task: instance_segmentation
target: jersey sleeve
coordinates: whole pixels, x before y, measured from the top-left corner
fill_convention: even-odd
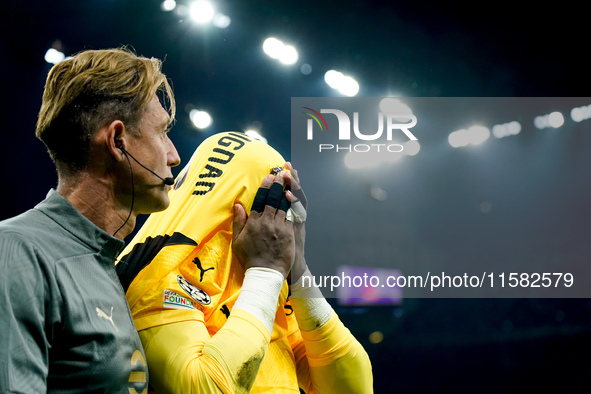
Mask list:
[[[204,323],[189,321],[159,326],[140,331],[140,335],[150,369],[151,382],[158,393],[246,393],[250,391],[269,343],[270,335],[262,323],[245,311],[235,310],[223,328],[211,338]]]
[[[299,385],[307,394],[320,393],[355,393],[364,394],[373,392],[373,379],[371,363],[366,351],[339,319],[337,314],[333,313],[329,321],[314,331],[300,331],[294,317],[290,323],[288,338],[292,346],[295,359]]]

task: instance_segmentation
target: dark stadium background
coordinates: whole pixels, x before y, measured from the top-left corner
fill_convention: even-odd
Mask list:
[[[227,29],[194,25],[189,18],[161,10],[159,0],[119,0],[33,1],[4,1],[0,13],[0,67],[2,79],[1,132],[3,193],[0,220],[17,214],[35,205],[56,182],[56,172],[42,145],[33,135],[45,77],[51,66],[43,58],[51,46],[69,55],[81,50],[131,45],[138,54],[165,59],[163,70],[173,81],[178,107],[177,121],[171,137],[185,163],[198,143],[215,131],[240,130],[256,125],[271,145],[290,160],[290,97],[338,97],[323,81],[324,72],[333,68],[354,75],[361,87],[358,96],[447,97],[590,97],[589,26],[582,3],[568,2],[520,5],[516,2],[352,1],[211,1],[217,9],[232,18]],[[538,391],[568,393],[589,392],[591,302],[587,299],[406,299],[400,306],[345,307],[332,300],[343,321],[365,346],[373,362],[376,393],[517,393]],[[521,229],[515,243],[507,243],[501,232],[458,242],[457,253],[467,259],[484,258],[501,248],[506,256],[521,252],[521,258],[535,260],[551,256],[565,261],[589,259],[591,219],[589,200],[589,126],[581,125],[548,142],[545,149],[534,149],[539,134],[524,131],[505,143],[515,145],[514,155],[496,156],[493,149],[506,142],[500,139],[474,153],[451,148],[427,171],[418,171],[415,179],[406,179],[404,185],[422,187],[400,190],[395,166],[380,171],[380,186],[388,192],[387,204],[379,204],[363,189],[347,195],[348,203],[366,210],[373,224],[364,228],[357,253],[339,257],[339,264],[356,265],[364,255],[363,244],[386,243],[435,258],[441,245],[424,241],[441,239],[441,244],[451,245],[449,211],[455,210],[453,229],[479,228],[467,212],[491,196],[512,196],[518,184],[533,188],[537,199],[517,199],[512,207],[523,214],[507,221],[507,233],[515,226]],[[309,256],[326,255],[325,250],[338,250],[343,239],[353,242],[352,231],[359,232],[354,223],[344,219],[340,234],[322,228],[322,212],[338,209],[339,189],[331,199],[321,195],[311,201],[315,218],[308,227]],[[264,54],[261,42],[272,35],[296,45],[300,58],[294,66],[282,66]],[[192,108],[204,108],[214,117],[211,127],[201,131],[192,126],[187,112]],[[301,162],[303,184],[312,197],[319,186],[311,182],[323,168],[309,168]],[[510,181],[485,169],[522,168],[527,161],[533,169]],[[359,175],[342,168],[350,180],[346,188],[368,188]],[[468,175],[481,195],[473,196],[463,176]],[[445,141],[450,130],[428,137]],[[300,65],[310,64],[311,74],[301,74]],[[404,211],[399,204],[412,201],[412,209]],[[498,211],[493,197],[491,215]],[[469,175],[452,169],[470,169]],[[387,231],[392,238],[379,238]],[[419,164],[421,153],[412,159]]]

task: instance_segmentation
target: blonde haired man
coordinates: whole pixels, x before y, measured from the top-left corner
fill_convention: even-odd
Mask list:
[[[171,167],[178,165],[181,160],[167,133],[176,113],[174,97],[159,60],[138,56],[125,48],[84,51],[54,66],[48,75],[35,135],[45,144],[57,170],[58,182],[56,190],[50,190],[45,200],[29,211],[0,223],[0,333],[0,392],[121,393],[147,393],[149,378],[145,355],[114,267],[114,259],[124,248],[123,238],[133,230],[137,215],[164,210],[169,204]],[[278,236],[280,247],[289,250],[290,229],[282,222],[280,228],[271,221],[264,230]],[[270,238],[249,220],[244,230],[260,239]],[[261,263],[277,262],[277,258],[264,250],[256,257]],[[289,256],[283,264],[289,266]]]

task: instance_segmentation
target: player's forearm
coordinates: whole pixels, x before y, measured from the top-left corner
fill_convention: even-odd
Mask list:
[[[304,263],[299,279],[291,286],[291,302],[298,325],[302,331],[312,331],[324,325],[330,319],[334,312],[332,308],[326,300],[319,289],[313,286],[304,286],[304,283],[312,283],[312,280],[304,280],[304,278],[310,278],[312,275]]]
[[[291,303],[299,326],[305,348],[305,352],[311,378],[309,382],[311,388],[320,393],[371,393],[373,383],[370,360],[366,352],[360,344],[343,324],[317,288],[311,287],[303,288],[301,279],[292,286],[292,294]],[[307,269],[303,276],[309,276],[311,272]]]

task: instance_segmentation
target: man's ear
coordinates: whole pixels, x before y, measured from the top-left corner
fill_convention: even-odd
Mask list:
[[[123,122],[119,120],[115,120],[109,124],[103,129],[103,133],[104,143],[110,153],[118,160],[125,160],[125,156],[122,148],[125,148],[126,144],[125,143],[128,136],[125,126]]]

